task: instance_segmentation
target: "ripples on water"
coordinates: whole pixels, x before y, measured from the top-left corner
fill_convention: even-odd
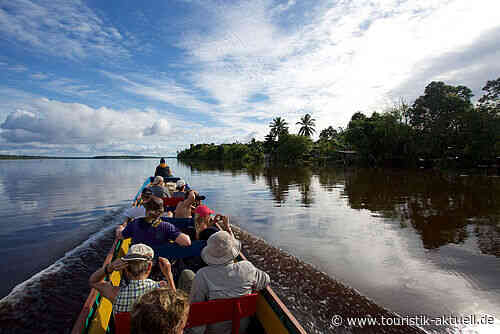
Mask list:
[[[187,166],[171,160],[174,171],[207,196],[207,204],[218,211],[238,218],[240,225],[274,245],[284,249],[362,292],[382,305],[404,315],[424,314],[439,316],[451,313],[470,314],[488,313],[500,317],[500,225],[500,179],[477,176],[460,177],[450,174],[423,171],[318,169],[303,168],[271,169],[197,165]],[[111,228],[121,220],[120,212],[126,206],[146,177],[154,171],[157,160],[46,160],[0,162],[0,225],[1,291],[4,296],[17,284],[25,281],[0,303],[0,327],[16,324],[9,316],[28,305],[33,318],[27,332],[51,332],[50,328],[70,328],[88,292],[87,279],[102,261],[112,242]],[[87,238],[97,232],[91,240]]]

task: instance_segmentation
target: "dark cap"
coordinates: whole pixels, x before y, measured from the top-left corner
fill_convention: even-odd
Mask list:
[[[165,163],[165,159],[163,158],[161,158],[160,161],[160,163]]]
[[[151,189],[146,187],[146,189],[145,187],[142,191],[142,194],[147,195],[153,195],[153,193]]]

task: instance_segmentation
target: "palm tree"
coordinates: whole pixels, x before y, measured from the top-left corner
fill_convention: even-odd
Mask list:
[[[297,125],[301,125],[301,127],[298,134],[302,136],[310,137],[316,130],[314,129],[315,125],[315,119],[311,118],[310,114],[307,114],[303,117],[301,117],[301,121],[296,123]]]
[[[278,139],[278,140],[282,138],[283,136],[288,134],[288,125],[286,121],[280,117],[275,117],[269,126],[271,128],[270,133],[271,136]]]

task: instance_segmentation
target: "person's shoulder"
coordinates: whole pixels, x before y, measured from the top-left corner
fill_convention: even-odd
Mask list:
[[[238,266],[238,267],[247,268],[255,268],[255,267],[250,261],[246,260],[241,260],[243,261],[239,261],[234,264]]]
[[[177,230],[176,226],[173,224],[169,222],[161,220],[163,221],[160,222],[160,226],[165,229],[169,229],[169,230],[173,229]]]
[[[235,265],[238,269],[240,271],[248,272],[252,272],[258,270],[252,263],[246,260],[242,260],[244,261],[239,261],[235,263]]]
[[[202,278],[206,278],[209,273],[214,271],[213,267],[209,266],[205,266],[201,268],[196,272],[195,278],[197,277],[198,279]]]

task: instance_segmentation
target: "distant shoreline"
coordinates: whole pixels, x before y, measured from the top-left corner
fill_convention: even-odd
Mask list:
[[[17,155],[0,155],[0,160],[24,160],[47,159],[157,159],[162,158],[159,156],[104,156],[82,157],[61,157],[39,156]],[[166,156],[165,158],[178,158],[176,157],[170,157]]]

